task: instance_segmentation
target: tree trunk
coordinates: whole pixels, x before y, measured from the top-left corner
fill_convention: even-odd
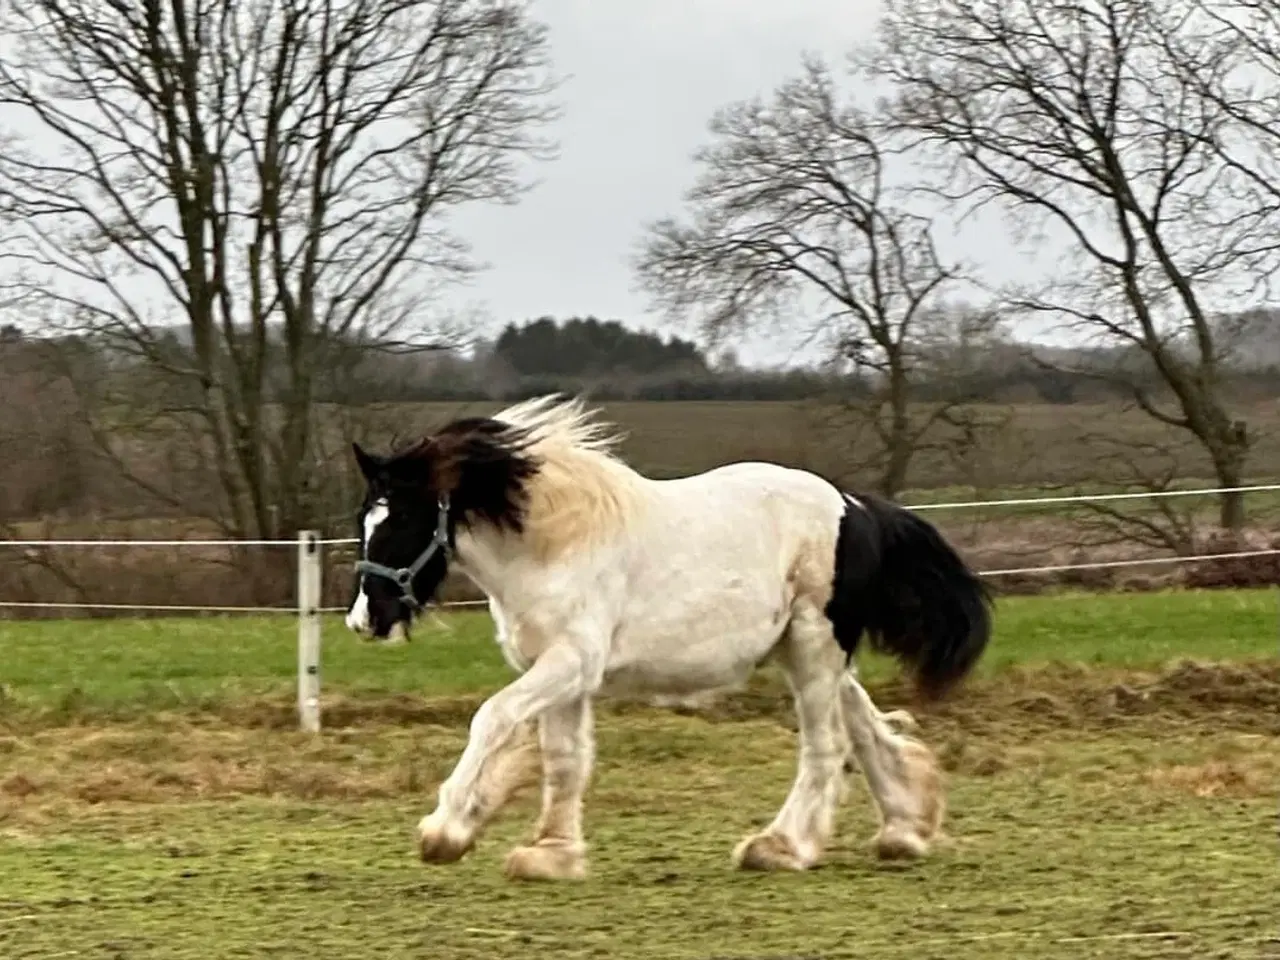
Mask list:
[[[909,380],[905,369],[896,356],[891,356],[888,373],[889,378],[887,402],[890,420],[887,428],[880,431],[885,447],[885,460],[879,484],[879,492],[887,498],[895,499],[906,486],[914,446],[909,413]]]
[[[1211,451],[1218,486],[1224,488],[1237,488],[1243,484],[1243,474],[1249,448],[1249,440],[1245,423],[1237,420],[1231,424],[1226,436],[1218,438]],[[1219,525],[1224,530],[1237,533],[1245,526],[1246,514],[1243,493],[1236,491],[1219,494]]]

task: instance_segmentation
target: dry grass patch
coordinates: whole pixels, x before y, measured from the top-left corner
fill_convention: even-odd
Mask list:
[[[1250,768],[1245,762],[1215,760],[1197,764],[1182,764],[1148,771],[1147,780],[1155,788],[1184,792],[1202,798],[1223,796],[1240,797],[1259,797],[1273,795],[1277,788],[1275,763],[1265,763]]]
[[[335,697],[326,706],[326,732],[319,738],[297,733],[289,701],[255,697],[197,714],[165,713],[132,723],[51,725],[0,739],[0,822],[25,820],[47,804],[162,804],[257,797],[350,802],[427,797],[456,761],[480,696],[425,697]],[[984,778],[1043,768],[1045,764],[1090,766],[1105,780],[1141,778],[1149,786],[1255,795],[1273,779],[1280,760],[1280,664],[1207,665],[1187,661],[1160,672],[1092,670],[1081,667],[1022,668],[970,684],[952,699],[938,705],[917,704],[899,682],[875,685],[872,692],[883,708],[906,706],[923,722],[923,735],[951,775]],[[730,798],[732,770],[767,763],[784,772],[794,764],[794,711],[780,679],[766,670],[746,687],[702,707],[668,711],[637,703],[612,703],[599,710],[599,764],[623,774],[616,783],[604,782],[593,801],[623,807],[637,799],[669,801],[671,792],[721,790]],[[1153,769],[1152,756],[1177,747],[1196,756],[1174,755]],[[1112,749],[1136,741],[1150,747]]]

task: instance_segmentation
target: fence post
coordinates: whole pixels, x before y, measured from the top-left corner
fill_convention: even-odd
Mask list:
[[[322,579],[322,563],[320,539],[317,531],[307,530],[299,532],[297,581],[298,635],[298,707],[300,728],[305,732],[316,733],[320,732],[320,670]]]

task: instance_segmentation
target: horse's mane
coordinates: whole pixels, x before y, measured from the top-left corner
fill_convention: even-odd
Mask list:
[[[568,398],[556,393],[529,399],[508,407],[494,415],[494,419],[517,428],[527,436],[530,447],[550,447],[573,448],[583,452],[592,452],[614,458],[613,450],[624,438],[615,426],[600,419],[598,410],[588,408],[580,397]]]
[[[548,560],[565,552],[623,533],[645,505],[646,481],[614,454],[623,436],[615,426],[603,420],[579,398],[568,398],[554,394],[519,402],[493,415],[493,419],[513,426],[522,437],[521,448],[539,464],[536,474],[526,484],[527,510],[526,535],[541,559]]]

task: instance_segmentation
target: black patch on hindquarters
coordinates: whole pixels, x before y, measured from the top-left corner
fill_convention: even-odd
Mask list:
[[[844,495],[845,505],[836,542],[832,596],[825,610],[840,646],[851,660],[865,633],[874,649],[892,655],[912,670],[920,692],[931,699],[942,696],[971,671],[989,642],[991,627],[991,597],[985,585],[933,525],[903,506],[869,494]]]

